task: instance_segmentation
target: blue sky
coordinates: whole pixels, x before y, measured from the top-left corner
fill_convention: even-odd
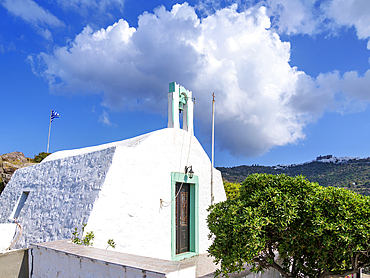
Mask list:
[[[61,117],[52,122],[50,151],[79,148],[121,140],[166,127],[167,123],[167,101],[168,83],[175,81],[193,92],[195,99],[195,134],[206,151],[210,153],[212,92],[216,94],[216,141],[215,164],[219,166],[292,164],[309,161],[320,155],[370,157],[369,135],[370,131],[370,73],[369,69],[370,47],[370,2],[362,0],[300,1],[292,0],[238,1],[199,1],[65,0],[34,1],[30,0],[0,0],[0,67],[1,125],[0,154],[19,150],[29,157],[46,150],[50,109],[58,111]]]

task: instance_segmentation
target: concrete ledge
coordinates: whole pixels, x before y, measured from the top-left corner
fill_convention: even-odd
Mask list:
[[[191,258],[179,261],[171,261],[129,254],[117,252],[112,250],[106,250],[74,244],[69,240],[63,240],[37,244],[33,244],[30,273],[33,273],[32,278],[37,277],[55,277],[61,275],[64,277],[105,277],[122,277],[171,278],[214,278],[213,272],[219,267],[213,263],[213,259],[206,254],[202,254]],[[229,278],[275,278],[280,276],[278,272],[273,269],[269,270],[264,273],[251,273],[247,265],[245,271],[238,273],[229,274]]]
[[[152,258],[128,254],[107,250],[73,244],[68,240],[63,240],[59,241],[55,241],[37,244],[33,244],[33,259],[35,266],[33,270],[35,277],[39,276],[37,268],[40,260],[44,260],[41,256],[45,257],[46,253],[42,254],[41,250],[49,251],[77,259],[84,260],[102,265],[125,268],[125,271],[132,269],[129,271],[141,272],[145,272],[146,277],[166,277],[170,278],[175,277],[184,277],[188,278],[203,277],[214,272],[216,268],[212,261],[212,258],[208,257],[207,254],[201,255],[188,259],[176,262]],[[46,263],[52,265],[51,261]]]
[[[0,253],[0,276],[3,277],[10,277],[27,278],[29,277],[28,258],[28,249],[16,249],[18,250],[14,250],[3,253]]]

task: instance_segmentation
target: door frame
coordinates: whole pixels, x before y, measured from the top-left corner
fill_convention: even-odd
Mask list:
[[[178,261],[183,259],[192,257],[199,254],[199,215],[198,211],[199,205],[199,189],[198,176],[194,175],[192,179],[189,179],[189,177],[183,173],[179,173],[171,172],[171,200],[173,200],[171,204],[171,257],[172,261]],[[182,182],[189,184],[190,209],[189,220],[189,252],[181,253],[176,255],[176,202],[175,198],[176,192],[176,183],[180,183]]]

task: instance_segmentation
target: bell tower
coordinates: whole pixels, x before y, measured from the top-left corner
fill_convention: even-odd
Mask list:
[[[192,92],[186,89],[182,86],[176,83],[177,82],[173,82],[169,84],[168,103],[168,128],[180,128],[180,119],[179,112],[182,113],[182,118],[183,123],[182,128],[187,131],[193,133],[193,125],[194,105],[192,96]]]

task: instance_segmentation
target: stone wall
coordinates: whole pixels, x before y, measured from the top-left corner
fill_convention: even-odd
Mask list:
[[[112,162],[113,155],[115,151],[115,147],[109,148],[77,156],[68,157],[39,164],[25,168],[20,169],[16,171],[0,196],[0,223],[10,223],[15,221],[10,218],[21,197],[23,192],[29,192],[23,207],[20,212],[17,220],[22,227],[22,233],[19,239],[12,248],[23,248],[28,247],[30,243],[36,243],[54,240],[65,239],[71,238],[71,234],[75,227],[81,228],[82,224],[87,222],[95,201],[104,182],[105,177]]]

